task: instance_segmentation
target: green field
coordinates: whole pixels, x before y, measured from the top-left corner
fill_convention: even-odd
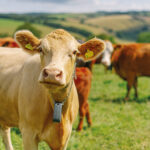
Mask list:
[[[91,128],[88,128],[86,122],[85,122],[83,131],[79,132],[76,132],[77,122],[78,124],[78,118],[74,125],[72,134],[67,150],[150,150],[150,86],[149,88],[150,83],[150,79],[141,77],[139,80],[139,85],[138,89],[139,93],[139,99],[137,100],[134,99],[134,94],[133,89],[131,93],[131,98],[129,102],[123,103],[123,99],[126,93],[126,83],[113,73],[109,72],[105,72],[104,68],[100,65],[95,65],[94,68],[92,87],[89,99],[91,113],[93,124]],[[13,145],[15,150],[22,150],[22,146],[21,135],[13,129],[12,133],[12,137]],[[45,143],[39,143],[40,150],[50,150]],[[4,147],[2,143],[2,139],[0,139],[0,150],[4,150]]]
[[[14,14],[16,15],[10,14],[0,14],[0,34],[3,33],[8,33],[9,36],[13,36],[12,35],[17,27],[25,22],[29,22],[42,31],[42,36],[43,36],[48,33],[55,29],[60,28],[66,29],[67,30],[78,39],[85,40],[92,36],[90,35],[97,36],[101,34],[106,34],[111,35],[115,37],[117,42],[119,43],[126,42],[134,42],[137,40],[138,36],[141,32],[149,32],[150,30],[150,13],[146,15],[137,12],[135,13],[129,13],[127,12],[123,14],[119,13],[109,13],[111,14],[105,13],[100,13],[78,14],[26,14]]]
[[[13,37],[14,33],[18,26],[22,25],[24,22],[25,21],[19,21],[11,19],[6,19],[0,18],[0,34],[5,34],[3,33],[9,34],[7,35]],[[34,24],[33,22],[33,27],[35,27],[42,32],[42,36],[41,34],[42,37],[46,35],[55,29],[57,28],[49,27],[44,25],[38,24]],[[79,39],[84,39],[86,38],[77,33],[71,32],[70,32],[72,35]]]
[[[10,36],[13,36],[14,32],[15,32],[16,28],[24,23],[23,21],[18,21],[10,19],[4,19],[0,18],[0,34],[2,33],[6,33]],[[33,26],[42,31],[42,36],[46,35],[47,34],[53,30],[54,29],[43,25],[35,24],[33,24]]]

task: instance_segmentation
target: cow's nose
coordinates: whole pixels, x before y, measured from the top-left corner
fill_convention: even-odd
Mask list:
[[[51,82],[57,82],[61,81],[63,76],[63,72],[61,70],[57,69],[44,69],[43,72],[43,76],[45,80],[45,81],[49,82],[53,81]]]

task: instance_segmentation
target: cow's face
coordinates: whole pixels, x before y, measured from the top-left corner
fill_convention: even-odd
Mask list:
[[[113,50],[113,46],[111,42],[107,41],[105,41],[106,47],[104,51],[102,53],[102,58],[101,63],[105,66],[107,67],[111,65],[111,58],[114,48]]]
[[[16,39],[22,48],[32,54],[36,53],[40,53],[41,63],[41,68],[42,66],[41,72],[39,76],[39,82],[46,86],[48,88],[52,90],[54,90],[66,87],[70,82],[72,79],[73,74],[75,65],[76,57],[80,57],[86,61],[91,60],[97,57],[104,50],[105,46],[104,42],[100,40],[96,39],[93,39],[83,44],[82,45],[77,42],[74,37],[73,37],[67,32],[61,29],[59,29],[54,31],[49,34],[44,38],[40,40],[35,37],[31,32],[27,31],[20,31],[15,34],[16,35]]]

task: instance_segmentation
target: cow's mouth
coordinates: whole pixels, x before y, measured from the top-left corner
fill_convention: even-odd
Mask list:
[[[62,83],[49,82],[44,81],[40,81],[40,83],[44,85],[49,87],[54,86],[61,86],[62,87],[66,85]]]

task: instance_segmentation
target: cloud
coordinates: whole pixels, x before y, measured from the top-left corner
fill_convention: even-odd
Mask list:
[[[19,1],[26,2],[26,1],[31,2],[40,2],[53,3],[59,3],[57,4],[61,3],[59,4],[63,3],[67,3],[71,1],[74,1],[72,0],[17,0],[19,3]]]
[[[28,12],[52,12],[56,13],[61,12],[77,12],[75,13],[83,12],[87,12],[104,11],[102,10],[109,11],[118,11],[137,10],[150,10],[149,0],[123,0],[125,1],[119,0],[0,0],[0,4],[1,8],[0,7],[0,12],[6,12],[4,13],[13,12],[21,13]]]

